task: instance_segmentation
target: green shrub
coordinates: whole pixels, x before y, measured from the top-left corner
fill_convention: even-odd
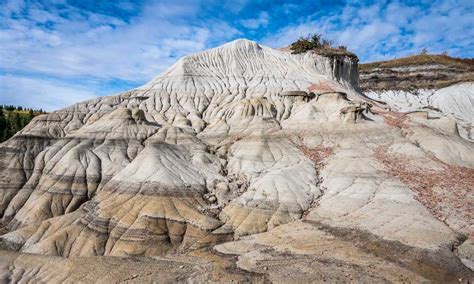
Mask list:
[[[322,50],[330,50],[346,52],[348,47],[341,45],[338,47],[333,47],[333,41],[323,38],[321,34],[315,33],[316,34],[311,34],[306,37],[302,37],[290,45],[290,48],[293,54],[303,53],[311,50],[315,51]]]
[[[312,50],[319,49],[323,47],[323,41],[325,42],[327,40],[323,40],[321,34],[312,34],[314,35],[309,35],[306,37],[302,37],[300,38],[295,42],[290,45],[290,48],[294,54],[301,53]]]

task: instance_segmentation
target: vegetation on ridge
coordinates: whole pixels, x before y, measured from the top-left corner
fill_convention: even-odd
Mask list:
[[[420,54],[384,61],[363,64],[359,64],[360,78],[359,84],[362,90],[397,90],[412,91],[420,89],[438,89],[462,82],[474,82],[474,59],[455,58],[451,57],[446,54],[428,54],[424,52]]]
[[[20,106],[18,107],[12,106],[0,105],[0,142],[6,141],[16,133],[25,127],[35,116],[46,113],[46,112],[41,109],[40,110],[36,110],[24,108]]]
[[[467,71],[474,71],[474,58],[459,58],[451,57],[445,54],[424,54],[415,55],[384,61],[374,62],[362,64],[359,65],[361,71],[366,71],[377,68],[390,68],[408,66],[412,66],[428,64],[437,64],[444,65],[449,67],[465,69]]]
[[[333,45],[333,41],[329,40],[323,38],[321,34],[315,33],[316,34],[311,34],[306,37],[302,37],[297,40],[290,45],[290,49],[293,54],[297,54],[302,53],[309,51],[313,51],[318,54],[330,57],[347,56],[353,59],[357,59],[356,55],[348,51],[346,46],[342,45],[335,47]]]

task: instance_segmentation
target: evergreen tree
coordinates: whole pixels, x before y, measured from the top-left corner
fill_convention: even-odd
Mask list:
[[[12,136],[20,130],[21,130],[21,119],[20,115],[16,112],[12,112],[11,114],[11,118],[9,119],[10,123],[10,137]]]
[[[42,110],[36,110],[29,108],[24,108],[20,106],[17,107],[12,105],[0,105],[0,143],[10,138],[16,133],[25,127],[35,116],[46,112]]]
[[[6,140],[7,139],[6,132],[7,125],[5,116],[3,111],[3,107],[1,108],[0,109],[0,142],[2,142]]]

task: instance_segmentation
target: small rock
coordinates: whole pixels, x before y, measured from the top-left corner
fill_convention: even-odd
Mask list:
[[[229,188],[227,183],[225,182],[221,182],[217,184],[216,187],[215,187],[217,191],[226,192],[228,192]]]
[[[218,200],[217,199],[215,195],[211,195],[210,197],[209,195],[208,201],[212,203],[214,203]]]

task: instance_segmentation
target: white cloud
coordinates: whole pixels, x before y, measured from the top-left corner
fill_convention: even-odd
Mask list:
[[[358,2],[349,2],[340,12],[318,18],[310,16],[295,24],[291,24],[282,28],[276,33],[268,34],[262,41],[271,46],[278,47],[287,46],[299,37],[317,32],[332,40],[337,44],[346,44],[349,49],[357,54],[362,61],[372,61],[404,56],[416,53],[425,47],[431,52],[439,53],[447,50],[452,56],[459,56],[460,53],[469,56],[474,56],[474,44],[472,40],[474,36],[474,25],[472,20],[474,16],[474,2],[470,1],[453,0],[439,1],[430,2],[426,7],[420,5],[412,6],[400,1],[380,2],[367,6],[363,6]]]
[[[30,78],[12,75],[0,75],[0,103],[10,105],[20,105],[22,106],[36,109],[41,108],[50,111],[59,109],[77,102],[97,97],[95,93],[87,89],[83,86],[50,80]]]
[[[86,79],[106,84],[112,81],[121,80],[133,83],[127,85],[139,85],[161,73],[175,62],[178,57],[206,49],[211,44],[219,44],[239,34],[238,30],[228,25],[225,21],[213,18],[203,20],[198,17],[200,11],[206,3],[202,1],[190,0],[179,1],[169,0],[160,1],[152,0],[144,2],[144,6],[139,7],[132,1],[103,2],[113,8],[122,9],[127,12],[134,11],[133,17],[121,18],[72,6],[61,0],[44,1],[31,1],[8,0],[0,3],[0,74],[11,74],[2,76],[0,82],[0,103],[16,104],[51,110],[63,107],[72,103],[100,95],[109,95],[107,88],[98,87],[99,83],[95,83],[85,86],[73,82]],[[57,2],[63,2],[58,7]]]
[[[249,29],[257,29],[261,27],[265,27],[268,25],[270,18],[269,14],[267,12],[263,11],[262,11],[257,18],[251,19],[242,20],[240,21],[243,26]]]
[[[183,19],[195,17],[201,6],[200,2],[160,1],[148,4],[141,13],[132,18],[127,24],[121,19],[68,6],[60,10],[48,9],[37,3],[21,8],[27,13],[22,17],[12,17],[20,8],[16,7],[10,8],[8,14],[1,17],[3,24],[0,31],[0,66],[10,72],[25,71],[59,77],[91,76],[106,79],[121,78],[119,79],[143,82],[161,72],[175,61],[175,57],[199,51],[206,48],[209,41],[215,40],[217,34],[222,42],[238,33],[236,29],[220,30],[227,23],[217,20],[211,20],[193,25]],[[48,23],[52,27],[42,26],[37,23]]]
[[[249,4],[250,0],[233,0],[231,1],[221,1],[219,2],[223,5],[224,9],[228,10],[233,13],[238,13],[243,9]]]

